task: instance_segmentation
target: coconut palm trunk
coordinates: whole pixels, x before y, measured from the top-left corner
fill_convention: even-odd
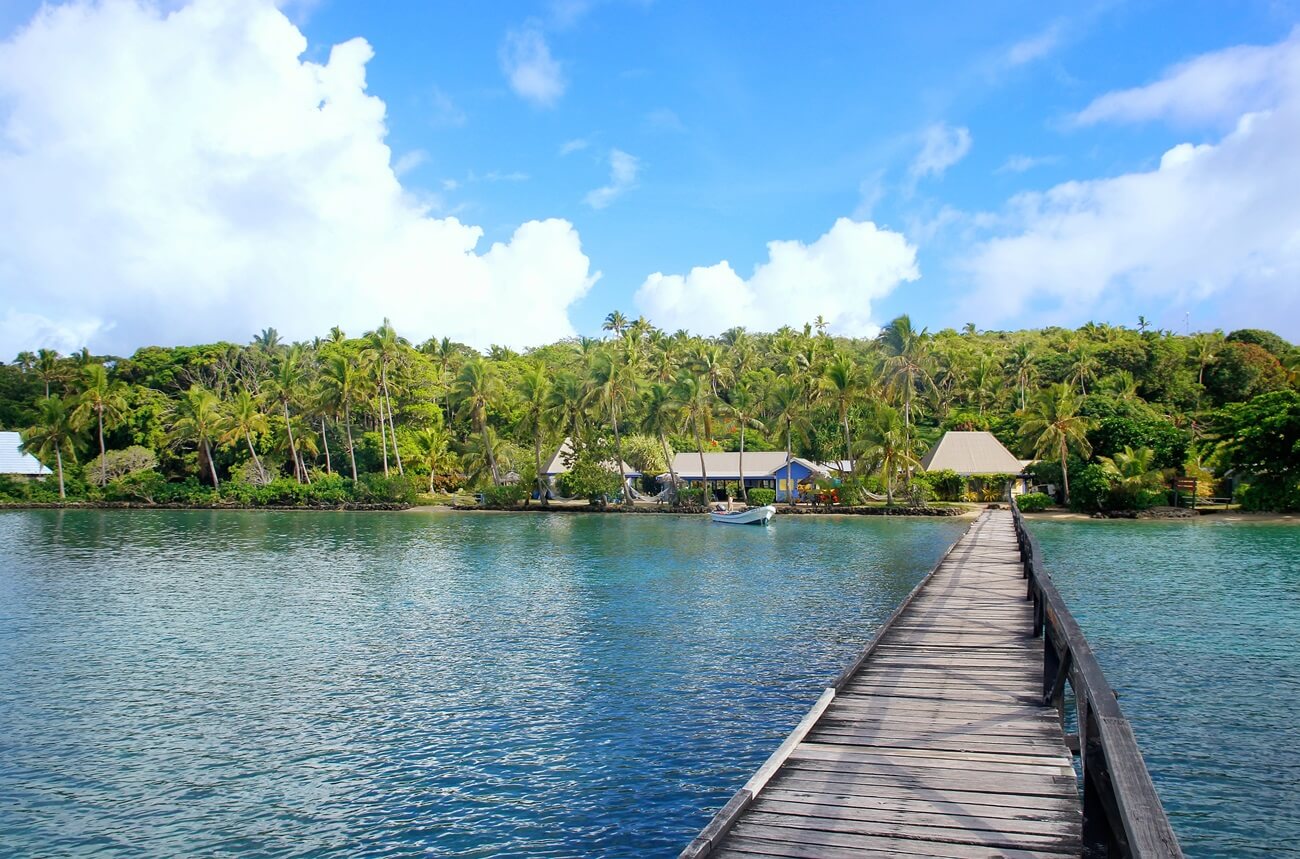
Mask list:
[[[399,474],[404,474],[404,471],[397,443],[395,427],[389,389],[386,379],[386,365],[381,373],[385,402],[387,406],[388,418],[390,433],[392,440],[394,454],[398,468]]]
[[[287,437],[290,447],[291,458],[294,465],[295,478],[300,484],[302,481],[302,476],[299,465],[299,461],[295,441],[293,435],[287,399],[282,402],[286,425]]]
[[[624,461],[622,456],[621,441],[617,412],[617,408],[611,408],[611,416],[615,441],[615,454],[618,460],[617,467],[621,481],[621,486],[624,498],[624,504],[629,507],[633,503],[627,476],[624,471]]]
[[[542,472],[542,440],[540,430],[535,435],[535,478],[538,494],[539,503],[544,507],[549,506],[549,495],[545,481],[545,477]]]
[[[703,440],[699,428],[698,417],[693,421],[694,433],[696,438],[701,468],[702,486],[702,500],[707,504],[711,502],[709,484],[703,449]]]
[[[61,500],[66,498],[64,478],[64,472],[62,460],[61,451],[56,447],[55,451],[56,455],[56,461],[59,489],[59,496]]]
[[[482,420],[480,425],[485,451],[493,481],[494,486],[501,486],[501,481],[486,422],[486,420]]]
[[[1069,504],[1069,489],[1067,451],[1066,439],[1063,437],[1060,443],[1060,459],[1063,473],[1064,501],[1067,507]]]
[[[357,479],[357,471],[355,459],[353,438],[352,434],[350,416],[350,409],[346,401],[344,406],[345,416],[345,421],[347,433],[348,449],[352,478],[355,482]]]
[[[245,431],[246,443],[252,459],[258,472],[260,479],[264,485],[267,481],[267,475],[257,454],[252,441],[251,435],[247,429]]]
[[[214,489],[219,487],[219,482],[210,446],[206,439],[202,444],[202,448],[203,454],[207,461]]]
[[[97,408],[98,426],[98,437],[100,453],[101,469],[101,478],[100,485],[105,486],[107,482],[106,469],[106,455],[104,435],[103,403]]]
[[[320,432],[322,440],[326,461],[327,474],[332,474],[332,467],[331,458],[326,430],[326,421],[323,416],[321,419],[321,428]]]
[[[672,459],[669,455],[669,448],[664,434],[662,431],[658,434],[670,477],[671,497],[674,504],[677,500],[677,489],[678,481],[676,473],[673,467]]]
[[[379,427],[381,431],[381,446],[383,454],[383,466],[385,478],[389,475],[388,445],[386,424],[383,414],[383,405],[381,400],[380,404]]]

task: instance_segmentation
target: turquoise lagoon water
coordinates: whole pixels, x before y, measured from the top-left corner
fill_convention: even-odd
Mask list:
[[[937,520],[784,518],[769,530],[713,528],[698,517],[70,511],[0,513],[0,855],[211,856],[672,856],[750,774],[965,525]],[[1052,569],[1122,698],[1189,856],[1287,855],[1300,840],[1300,761],[1293,718],[1300,630],[1300,532],[1284,526],[1231,525],[1208,521],[1189,523],[1034,522]]]
[[[1300,697],[1300,529],[1296,525],[1231,522],[1211,515],[1192,522],[1101,521],[1091,522],[1032,521],[1031,525],[1060,591],[1083,627],[1134,729],[1156,786],[1187,855],[1199,857],[1300,856],[1300,723],[1294,708]]]
[[[129,856],[673,856],[776,746],[834,676],[964,527],[955,522],[781,519],[771,530],[713,527],[703,517],[123,511],[35,511],[0,513],[0,856]]]

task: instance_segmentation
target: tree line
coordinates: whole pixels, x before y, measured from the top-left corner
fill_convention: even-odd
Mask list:
[[[1211,484],[1226,474],[1246,474],[1263,486],[1258,503],[1286,507],[1293,493],[1300,447],[1267,461],[1241,447],[1248,419],[1280,422],[1279,438],[1289,437],[1300,375],[1300,351],[1274,333],[1252,329],[1192,334],[1100,324],[1026,331],[924,330],[900,315],[872,339],[831,336],[822,322],[762,334],[735,327],[714,338],[668,331],[614,311],[605,319],[602,338],[576,337],[519,353],[496,345],[484,353],[446,338],[410,343],[389,321],[357,337],[334,327],[324,338],[289,344],[268,328],[247,343],[141,348],[128,357],[26,351],[0,369],[0,425],[23,431],[24,445],[54,471],[59,497],[151,497],[178,483],[211,495],[273,486],[293,497],[351,497],[364,485],[371,496],[519,486],[547,497],[540,472],[562,438],[572,439],[577,459],[624,461],[646,475],[670,474],[674,450],[788,450],[815,461],[850,460],[855,464],[849,484],[874,492],[935,493],[934,477],[919,473],[919,458],[945,429],[989,430],[1021,457],[1040,459],[1038,474],[1077,506],[1120,504],[1158,486],[1154,475],[1191,474]],[[0,492],[13,496],[41,491],[10,482]]]

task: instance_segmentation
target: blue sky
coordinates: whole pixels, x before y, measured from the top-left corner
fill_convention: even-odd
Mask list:
[[[573,331],[592,334],[610,309],[712,333],[735,323],[765,329],[826,314],[835,329],[862,335],[901,311],[933,329],[973,321],[983,328],[1104,320],[1132,326],[1140,313],[1169,329],[1262,326],[1300,337],[1300,216],[1285,203],[1296,174],[1275,145],[1300,107],[1300,6],[1289,2],[1036,4],[797,4],[618,2],[475,4],[325,0],[281,6],[287,24],[263,40],[240,23],[282,13],[262,0],[202,0],[203,26],[181,31],[182,3],[72,4],[76,13],[31,26],[39,4],[21,0],[0,9],[0,178],[81,176],[140,201],[0,245],[0,293],[12,299],[0,336],[69,345],[79,337],[109,345],[241,334],[258,316],[290,333],[330,317],[359,330],[384,312],[419,337],[448,332],[485,345],[497,332],[465,318],[500,313],[501,340],[519,346]],[[294,79],[300,61],[332,68],[331,48],[361,37],[373,56],[352,58],[347,131],[299,141],[293,122],[273,141],[238,142],[239,178],[194,184],[231,167],[231,153],[208,157],[269,110],[296,109]],[[88,204],[55,177],[7,202],[26,225]],[[31,248],[53,232],[77,247],[104,245],[86,272]],[[448,237],[447,258],[420,250],[447,217],[483,231],[472,251]],[[101,153],[72,131],[90,110],[92,133],[115,141]],[[337,220],[344,208],[393,225],[392,234]],[[370,189],[396,177],[404,203],[376,202]],[[193,62],[147,46],[197,39]],[[322,249],[367,241],[374,247],[321,262]],[[123,301],[83,295],[88,272]],[[382,101],[382,127],[359,93],[362,73],[368,95]],[[214,261],[195,259],[198,242],[225,248]],[[529,240],[516,232],[531,220],[550,225]],[[80,54],[74,70],[52,65],[62,51]],[[494,241],[514,251],[508,264],[486,252]],[[1278,128],[1242,127],[1256,113]],[[254,102],[283,85],[271,109]],[[385,170],[375,163],[381,143],[391,150]],[[292,27],[307,40],[296,60]],[[139,112],[166,111],[170,126]],[[791,242],[778,260],[769,242]],[[124,153],[151,152],[152,166]],[[372,292],[360,306],[347,292]]]

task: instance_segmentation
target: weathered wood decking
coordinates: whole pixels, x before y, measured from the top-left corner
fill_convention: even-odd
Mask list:
[[[1081,796],[1056,707],[1044,702],[1044,643],[1035,636],[1035,606],[1026,599],[1023,558],[1010,510],[984,511],[859,658],[824,695],[777,752],[683,853],[681,857],[790,857],[794,859],[834,859],[865,856],[1014,857],[1081,855]]]

